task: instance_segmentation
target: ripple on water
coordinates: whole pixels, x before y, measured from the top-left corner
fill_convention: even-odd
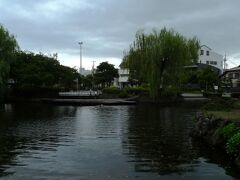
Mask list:
[[[60,106],[51,106],[38,104],[32,105],[22,105],[9,105],[6,112],[0,112],[0,177],[11,179],[26,179],[30,177],[38,179],[151,179],[194,179],[232,179],[240,174],[223,159],[216,158],[217,153],[211,154],[208,148],[204,148],[196,143],[192,142],[188,135],[193,125],[192,116],[198,110],[194,107],[189,106],[173,107],[141,106],[100,106],[82,107]]]

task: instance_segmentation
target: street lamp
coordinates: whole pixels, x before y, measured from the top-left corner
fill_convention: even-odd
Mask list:
[[[82,74],[82,46],[83,42],[78,42],[78,43],[80,47],[80,68],[79,73]]]

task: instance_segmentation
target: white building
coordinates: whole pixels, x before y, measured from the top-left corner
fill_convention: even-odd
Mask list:
[[[122,83],[127,83],[129,78],[129,69],[120,69],[118,70],[119,76],[119,82]]]
[[[202,64],[207,64],[215,67],[219,69],[220,69],[221,73],[223,72],[223,56],[213,51],[212,50],[212,49],[205,45],[203,45],[200,47],[199,54],[199,58],[198,62]]]
[[[79,68],[79,73],[84,76],[86,76],[92,74],[92,70],[86,70],[85,68],[81,68],[81,71]]]
[[[121,88],[126,87],[124,86],[128,85],[129,81],[129,69],[120,69],[118,70],[119,78],[114,78],[114,86],[117,86]]]

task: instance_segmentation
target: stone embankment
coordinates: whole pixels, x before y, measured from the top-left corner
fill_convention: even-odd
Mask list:
[[[196,115],[196,124],[194,128],[190,134],[190,136],[205,143],[207,145],[211,147],[225,151],[227,156],[229,156],[229,158],[240,170],[240,148],[239,143],[237,147],[237,151],[233,154],[227,152],[227,148],[228,140],[224,135],[224,128],[230,124],[234,124],[231,121],[222,119],[216,118],[212,116],[206,116],[202,113],[200,113]],[[236,127],[239,127],[239,124],[236,124]]]

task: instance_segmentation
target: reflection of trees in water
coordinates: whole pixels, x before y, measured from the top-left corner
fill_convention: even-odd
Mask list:
[[[197,157],[196,153],[192,149],[190,139],[188,135],[190,128],[192,124],[190,116],[188,118],[189,110],[185,109],[170,107],[172,108],[163,108],[152,106],[138,106],[133,112],[129,121],[128,133],[126,139],[124,143],[125,148],[128,152],[127,153],[136,164],[136,171],[142,171],[140,172],[149,171],[158,172],[159,174],[182,173],[194,170],[194,166],[184,166],[184,164],[189,164],[194,163],[194,159]]]
[[[19,105],[14,105],[8,110],[0,112],[0,177],[8,174],[7,169],[12,166],[18,165],[22,165],[17,159],[17,155],[25,156],[29,156],[38,152],[35,150],[46,151],[55,151],[61,141],[67,141],[66,137],[69,132],[71,133],[72,130],[71,123],[74,127],[74,123],[69,122],[71,117],[75,117],[76,111],[76,107],[67,107],[45,106],[40,104],[26,105],[28,104],[23,105],[17,104]]]
[[[18,144],[16,139],[14,138],[9,139],[8,137],[2,137],[0,134],[0,177],[3,176],[10,174],[12,173],[8,172],[5,172],[5,169],[6,171],[8,165],[12,165],[15,164],[15,159],[18,154],[18,153],[13,151],[16,149],[17,149],[17,144]]]
[[[224,168],[226,174],[231,176],[237,179],[239,179],[240,175],[239,168],[237,168],[229,158],[224,151],[206,146],[206,144],[202,142],[195,140],[192,141],[194,149],[197,151],[198,156],[207,159],[207,162],[212,164],[216,164],[220,167]]]
[[[194,171],[196,166],[201,162],[200,157],[206,159],[208,163],[216,164],[225,169],[227,175],[237,178],[239,178],[239,172],[233,165],[226,156],[217,150],[214,150],[204,144],[200,144],[189,137],[189,133],[194,123],[191,116],[195,114],[193,107],[192,109],[191,105],[186,107],[180,108],[173,107],[165,108],[150,106],[136,106],[136,108],[131,109],[127,132],[123,144],[125,152],[130,158],[130,161],[135,163],[135,170],[138,172],[156,172],[162,175],[167,174],[176,173],[181,174]]]
[[[96,119],[96,125],[95,130],[97,135],[101,137],[119,137],[119,135],[122,129],[126,123],[125,120],[126,118],[123,116],[128,115],[128,108],[120,106],[97,106],[99,107],[95,107],[94,113],[95,111],[95,117],[92,118]]]
[[[7,113],[14,118],[15,123],[19,120],[27,121],[28,120],[38,120],[36,119],[45,120],[43,121],[51,120],[58,117],[69,116],[74,116],[76,112],[77,108],[76,107],[66,106],[54,106],[46,104],[36,103],[27,103],[25,104],[14,104],[9,106],[11,107],[6,106],[8,110],[7,109],[8,112]]]

